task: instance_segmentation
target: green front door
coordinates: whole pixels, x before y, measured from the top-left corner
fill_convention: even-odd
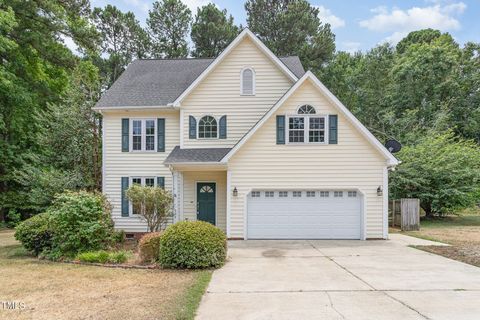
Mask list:
[[[198,182],[197,185],[197,219],[208,222],[215,225],[216,221],[215,222],[216,210],[216,183],[202,183]]]

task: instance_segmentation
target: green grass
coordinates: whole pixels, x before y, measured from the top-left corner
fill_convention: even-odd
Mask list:
[[[480,226],[480,215],[478,214],[476,215],[455,215],[443,217],[440,217],[432,219],[423,219],[420,224],[422,228],[441,228],[445,227],[466,226]]]
[[[193,320],[194,318],[202,297],[205,292],[208,285],[211,279],[212,271],[208,270],[203,271],[198,271],[197,277],[195,283],[190,287],[179,301],[178,305],[182,307],[177,310],[175,314],[175,319],[182,320]]]

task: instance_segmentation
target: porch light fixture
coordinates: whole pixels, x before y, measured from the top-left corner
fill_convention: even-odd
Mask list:
[[[233,192],[233,196],[236,197],[238,196],[238,191],[236,187],[234,187]]]
[[[380,185],[377,189],[377,196],[382,196],[383,195],[383,191],[381,186]]]

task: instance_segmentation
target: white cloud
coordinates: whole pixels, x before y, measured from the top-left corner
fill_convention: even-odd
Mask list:
[[[345,26],[345,21],[339,17],[334,15],[331,11],[330,9],[326,8],[323,6],[313,6],[319,9],[319,13],[318,16],[323,23],[328,23],[331,25],[332,29],[340,28]]]
[[[360,50],[361,43],[359,42],[350,41],[346,41],[341,43],[341,50],[344,51],[348,52],[353,54],[354,53]]]
[[[393,33],[384,40],[394,43],[397,42],[410,31],[427,28],[431,28],[438,29],[442,31],[459,30],[461,26],[457,16],[463,13],[467,7],[465,3],[461,2],[451,3],[443,5],[438,2],[434,5],[423,7],[414,7],[405,10],[394,7],[390,10],[384,6],[375,8],[371,10],[375,15],[369,19],[360,21],[360,26],[372,31],[381,32],[391,32]]]

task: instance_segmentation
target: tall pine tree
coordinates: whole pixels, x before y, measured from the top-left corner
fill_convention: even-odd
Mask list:
[[[313,7],[307,0],[248,0],[245,4],[245,8],[247,12],[247,23],[249,28],[278,56],[298,55],[307,69],[317,70],[332,58],[335,50],[335,37],[332,32],[329,24],[323,24],[318,17],[319,12],[318,8]]]
[[[155,58],[171,58],[186,57],[188,53],[187,37],[191,20],[191,11],[179,0],[160,0],[153,3],[153,8],[149,13],[147,21],[148,28],[152,39],[152,53]]]
[[[195,57],[217,57],[239,33],[239,27],[234,24],[233,16],[227,14],[226,9],[220,10],[213,4],[211,3],[198,9],[192,27],[191,34],[191,38],[195,46],[195,50],[191,53]]]

